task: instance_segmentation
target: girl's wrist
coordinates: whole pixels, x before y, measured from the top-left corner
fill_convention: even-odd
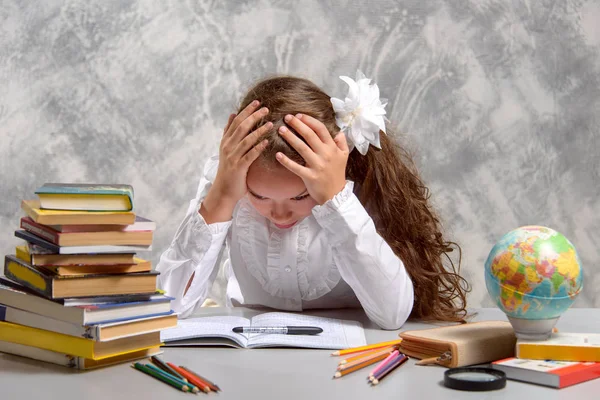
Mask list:
[[[238,200],[219,192],[219,190],[213,187],[209,191],[202,203],[198,211],[208,225],[209,224],[228,221],[232,219],[233,212]]]
[[[332,199],[344,189],[346,183],[344,180],[344,182],[339,188],[339,190],[335,191],[332,193],[327,194],[319,198],[314,199],[318,204],[322,206],[323,205],[328,201]]]

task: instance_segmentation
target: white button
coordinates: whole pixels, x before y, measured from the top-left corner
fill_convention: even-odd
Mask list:
[[[289,273],[290,271],[291,273],[291,268],[289,265],[285,267],[284,270]]]

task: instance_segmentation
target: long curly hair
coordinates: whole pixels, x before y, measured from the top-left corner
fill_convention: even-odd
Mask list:
[[[411,315],[413,319],[465,322],[466,311],[466,293],[470,290],[467,281],[459,275],[461,250],[459,245],[445,240],[442,234],[440,220],[429,203],[430,192],[420,178],[410,153],[393,141],[393,134],[388,131],[387,135],[380,131],[381,150],[371,146],[365,156],[355,150],[350,153],[346,169],[346,178],[355,182],[355,193],[373,220],[377,231],[402,261],[413,282],[415,300]],[[306,162],[276,131],[284,124],[284,115],[302,113],[322,121],[334,138],[340,131],[335,120],[335,114],[328,95],[311,81],[291,76],[278,76],[265,79],[254,85],[242,100],[238,112],[242,110],[252,101],[258,99],[270,112],[256,127],[270,121],[274,127],[259,140],[269,139],[269,144],[258,159],[265,164],[277,164],[275,153],[280,152],[302,165]],[[459,251],[456,266],[449,254],[455,248]]]

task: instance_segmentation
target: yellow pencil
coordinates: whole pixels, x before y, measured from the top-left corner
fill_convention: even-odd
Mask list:
[[[339,365],[343,365],[357,361],[373,355],[374,354],[380,354],[384,353],[388,354],[398,348],[397,346],[389,346],[391,347],[378,348],[364,352],[354,356],[344,359],[339,362]]]
[[[397,340],[389,341],[358,347],[345,349],[337,351],[330,354],[333,356],[338,356],[342,355],[355,353],[389,346],[397,345],[401,343],[402,339]]]

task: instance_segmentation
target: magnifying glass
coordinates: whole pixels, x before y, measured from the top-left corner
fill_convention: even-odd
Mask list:
[[[468,391],[486,391],[502,389],[506,386],[506,377],[505,372],[489,368],[477,367],[467,368],[469,367],[460,367],[446,370],[444,374],[444,385],[449,388]]]

